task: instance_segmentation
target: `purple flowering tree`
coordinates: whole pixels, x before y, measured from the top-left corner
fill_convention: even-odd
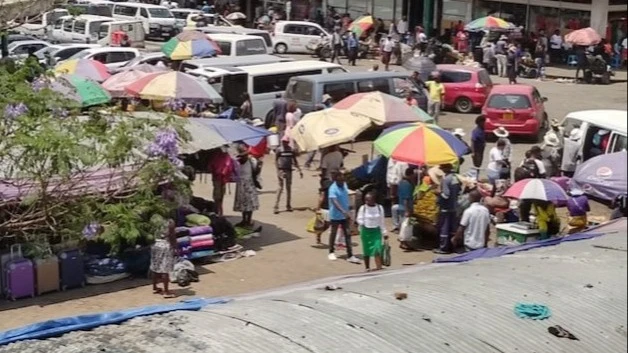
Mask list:
[[[177,145],[188,137],[175,118],[145,121],[101,114],[95,111],[81,117],[73,104],[48,88],[47,80],[43,79],[28,83],[19,75],[0,74],[0,106],[0,177],[5,186],[0,195],[0,237],[12,238],[16,242],[45,242],[47,237],[61,237],[65,239],[90,239],[100,237],[111,244],[115,250],[122,244],[132,244],[142,238],[150,238],[155,232],[154,225],[148,221],[153,214],[166,215],[170,210],[166,200],[155,191],[166,182],[180,192],[185,192],[185,181],[179,180],[177,170],[182,166]]]

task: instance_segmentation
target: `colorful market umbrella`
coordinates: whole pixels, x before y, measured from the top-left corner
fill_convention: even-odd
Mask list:
[[[419,124],[407,124],[404,126],[396,126],[383,131],[381,135],[374,141],[374,146],[377,151],[383,155],[401,162],[405,162],[417,165],[435,165],[449,163],[455,163],[467,150],[467,146],[450,132],[433,125]]]
[[[360,114],[354,114],[350,111],[331,108],[306,114],[291,130],[289,135],[298,145],[303,151],[313,151],[318,149],[352,141],[362,132],[372,125],[370,119]]]
[[[250,125],[240,121],[224,119],[193,118],[186,119],[198,123],[209,129],[214,131],[223,139],[231,143],[232,142],[257,139],[264,138],[271,134],[268,130]]]
[[[372,27],[373,27],[374,21],[373,17],[371,16],[362,16],[355,20],[350,24],[349,29],[351,32],[355,33],[357,37],[360,37],[363,33],[367,31]]]
[[[586,28],[577,30],[571,32],[565,36],[565,42],[575,45],[583,46],[587,46],[596,45],[600,43],[602,39],[600,35],[591,27]]]
[[[503,31],[513,29],[514,27],[512,24],[500,18],[491,16],[487,16],[472,21],[465,26],[465,30],[470,31],[488,30],[499,31]]]
[[[144,71],[148,68],[142,67],[144,65],[140,65],[120,72],[110,77],[102,83],[102,87],[110,93],[114,97],[124,97],[128,96],[125,90],[126,87],[151,73]],[[164,72],[168,70],[165,68],[161,68],[151,65],[145,65],[154,68],[152,72]]]
[[[172,38],[162,46],[161,50],[166,56],[172,60],[186,60],[191,59],[194,57],[211,57],[221,53],[220,47],[205,34],[198,31],[183,31],[183,32]]]
[[[84,77],[76,75],[62,75],[55,80],[51,85],[51,89],[64,95],[70,99],[77,101],[82,107],[87,107],[97,105],[105,104],[111,101],[111,97],[108,92],[104,89],[94,80]]]
[[[110,77],[107,67],[103,64],[97,61],[88,59],[71,59],[63,62],[56,66],[54,70],[56,76],[69,74],[70,75],[76,75],[88,78],[98,82],[102,82]]]
[[[340,109],[349,110],[354,114],[361,114],[370,119],[375,125],[382,125],[390,123],[411,122],[430,122],[434,120],[425,112],[418,107],[410,106],[402,99],[380,92],[370,92],[366,93],[356,93],[334,104],[334,109]]]
[[[503,196],[516,199],[537,200],[555,202],[566,202],[569,198],[563,188],[555,182],[547,179],[530,178],[532,179],[527,179],[521,180],[515,183],[505,192]]]
[[[571,181],[571,187],[580,189],[589,195],[605,200],[613,200],[619,195],[624,194],[628,194],[628,152],[624,151],[608,154],[599,155],[586,161],[578,166]]]
[[[163,101],[174,99],[193,102],[209,102],[218,103],[222,102],[222,96],[210,85],[207,82],[185,73],[177,71],[168,71],[170,72],[148,74],[131,84],[125,87],[125,91],[131,95],[139,97],[143,99]]]

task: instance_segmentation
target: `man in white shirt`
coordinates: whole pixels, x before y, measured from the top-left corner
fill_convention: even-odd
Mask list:
[[[382,62],[385,66],[385,70],[389,72],[389,66],[395,44],[394,40],[393,40],[391,35],[389,34],[382,44]]]
[[[550,38],[550,51],[551,61],[554,65],[561,62],[562,54],[563,40],[560,34],[560,30],[557,29],[554,33]]]
[[[401,37],[403,38],[405,33],[408,31],[408,23],[407,18],[408,17],[404,16],[398,21],[397,26],[397,30]]]
[[[476,189],[469,193],[469,200],[471,204],[463,213],[461,219],[456,235],[452,241],[453,245],[463,244],[466,250],[470,251],[487,247],[490,233],[490,214],[488,209],[480,203],[482,196]]]
[[[408,167],[408,163],[396,161],[391,158],[389,158],[387,165],[387,172],[386,177],[387,185],[389,189],[389,196],[394,199],[397,195],[397,187],[400,181],[404,179],[405,172]]]
[[[340,28],[335,28],[331,41],[332,41],[332,56],[330,61],[333,63],[335,59],[339,63],[337,64],[342,65],[340,61],[340,53],[343,45],[343,41],[341,36],[340,33]]]

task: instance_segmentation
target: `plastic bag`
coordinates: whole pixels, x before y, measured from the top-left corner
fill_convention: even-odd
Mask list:
[[[387,267],[391,266],[391,247],[387,239],[383,242],[382,253],[382,264]]]
[[[320,213],[317,213],[315,217],[315,222],[313,227],[314,229],[317,233],[321,233],[325,231],[329,228],[329,224],[323,217]]]
[[[316,229],[315,228],[317,220],[317,216],[315,216],[310,219],[309,220],[306,226],[306,231],[310,233],[316,233]]]
[[[413,236],[413,227],[410,223],[410,222],[409,218],[405,218],[402,223],[400,229],[398,236],[399,241],[406,242],[408,242],[412,240]]]

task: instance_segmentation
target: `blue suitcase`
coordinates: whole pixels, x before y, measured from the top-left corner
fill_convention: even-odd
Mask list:
[[[85,276],[84,261],[82,255],[78,249],[75,249],[62,251],[58,254],[59,264],[59,269],[61,284],[61,289],[64,290],[71,288],[81,287],[85,286],[86,280]]]

